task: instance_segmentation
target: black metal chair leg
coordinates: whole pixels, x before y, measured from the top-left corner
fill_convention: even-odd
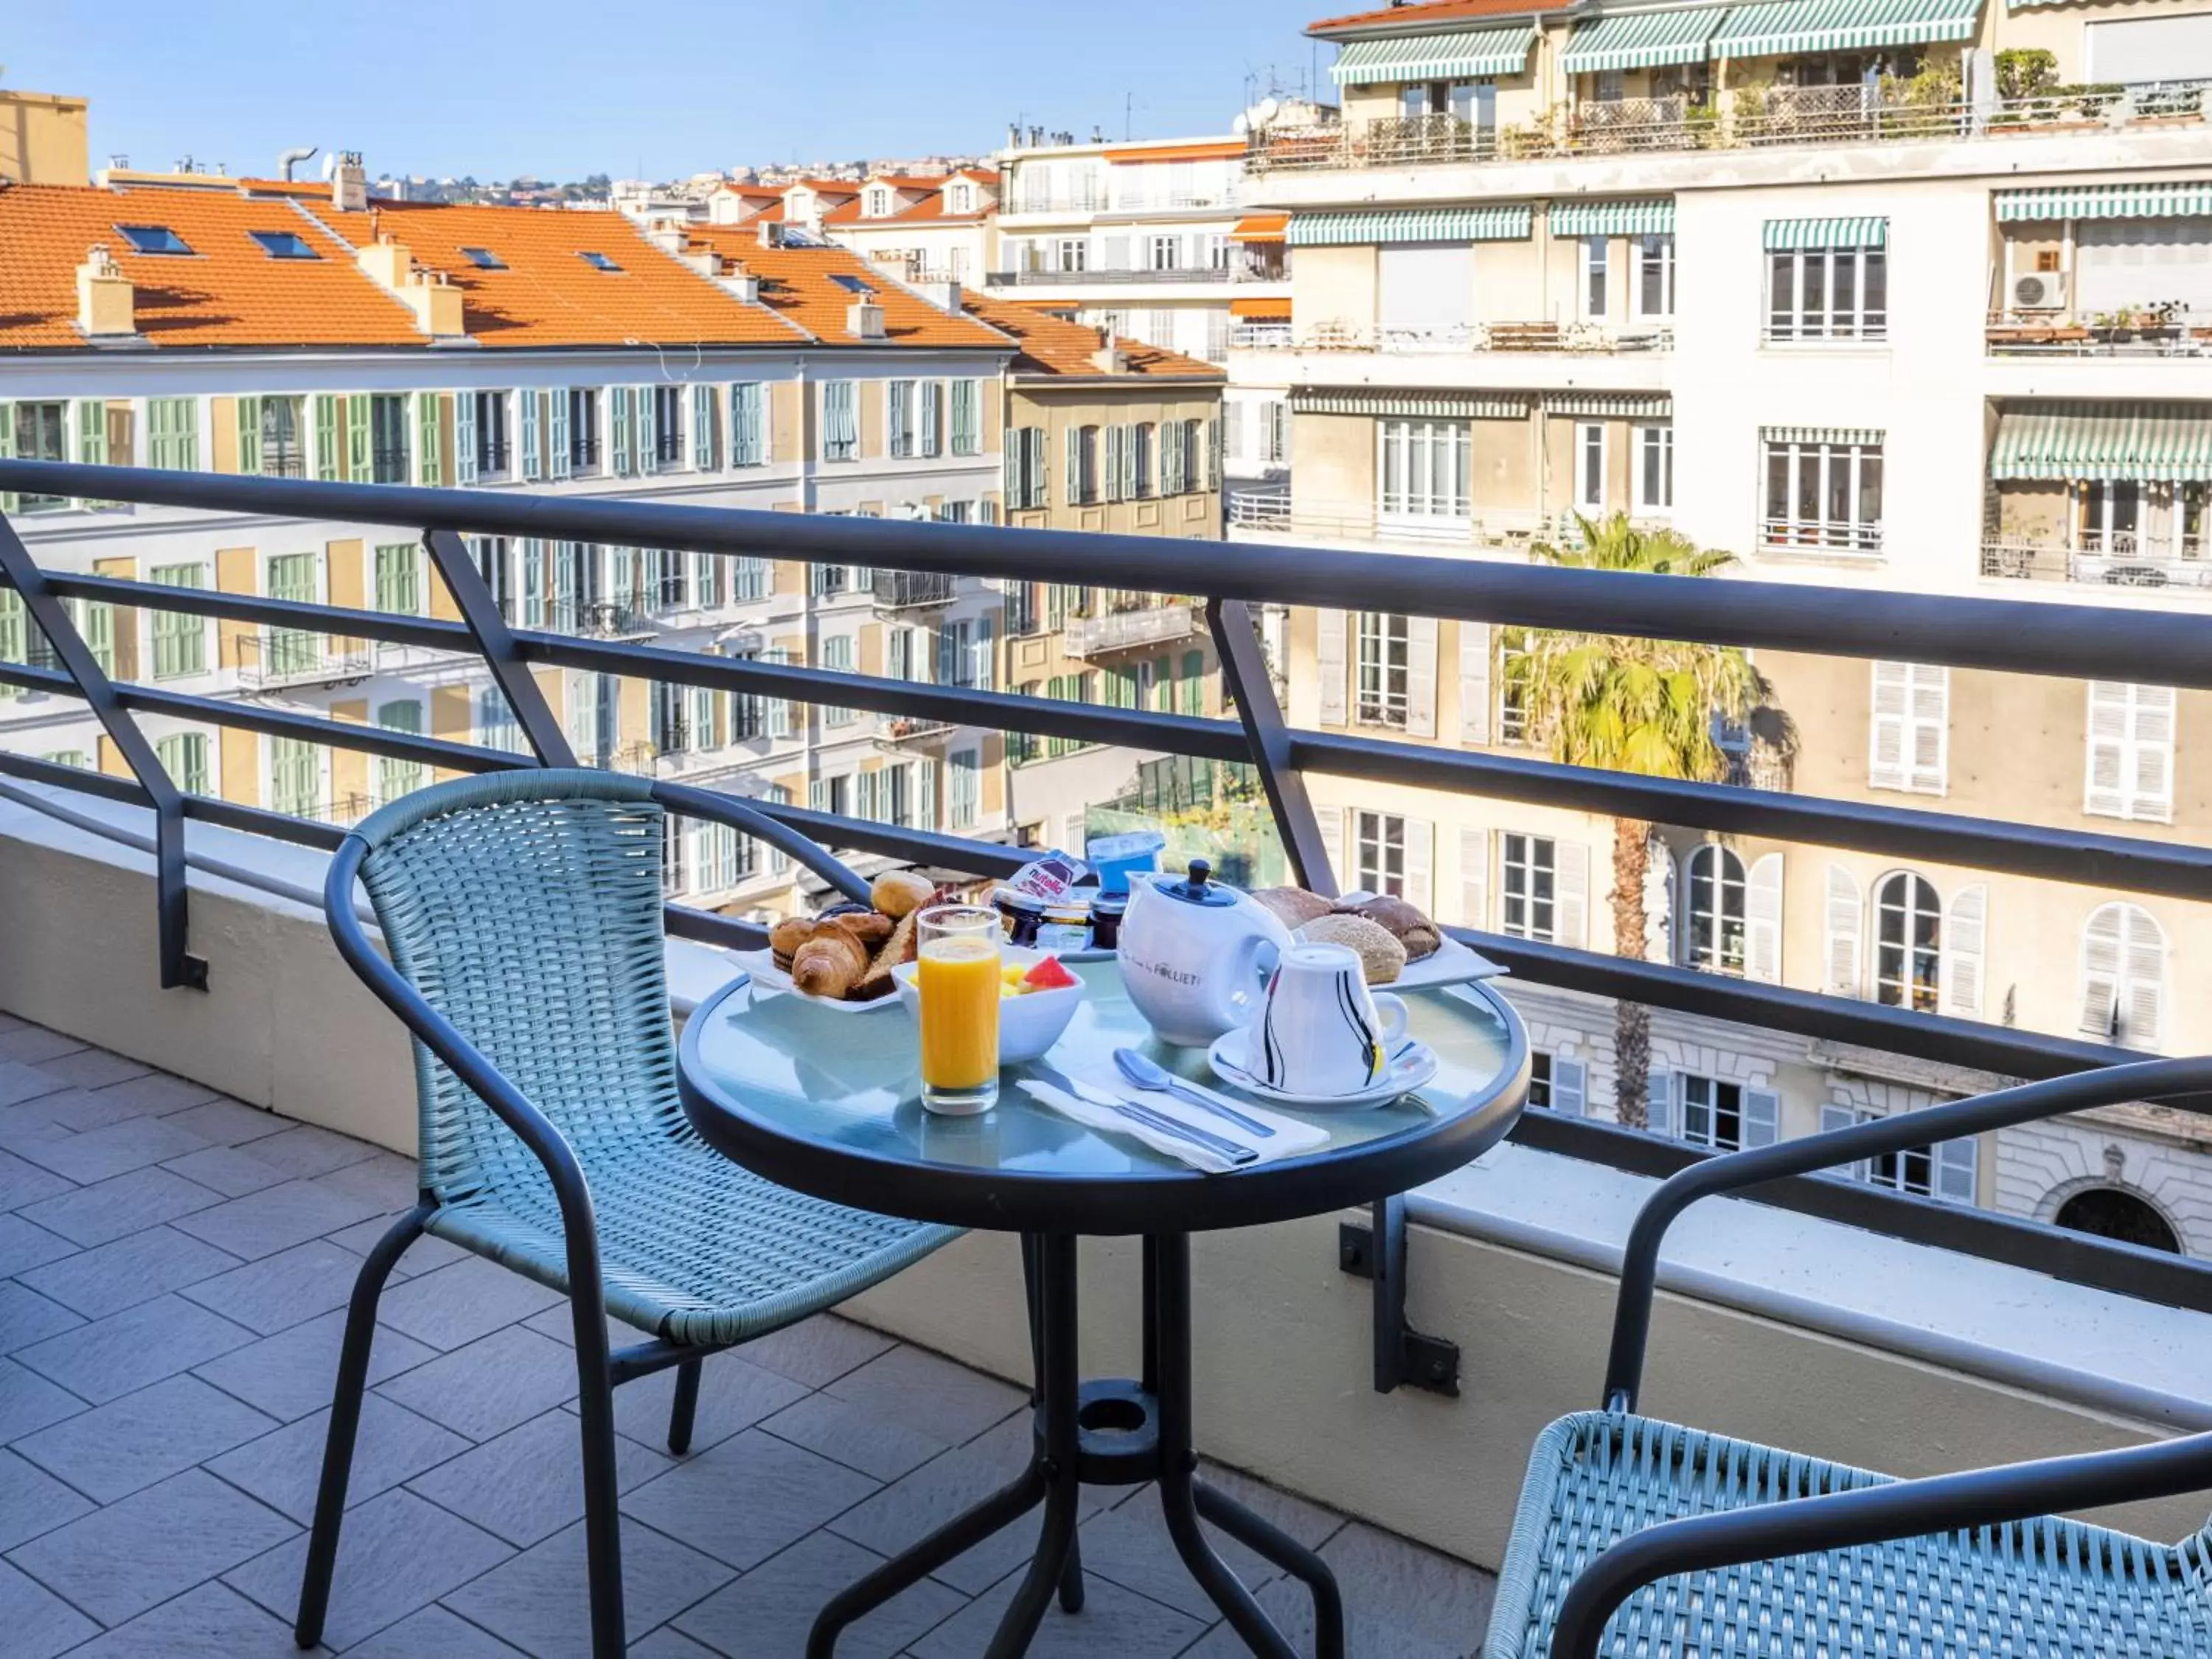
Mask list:
[[[622,1569],[613,1398],[614,1386],[602,1296],[595,1284],[571,1294],[579,1392],[592,1659],[623,1659],[627,1649]]]
[[[1048,1488],[1043,1526],[1031,1565],[985,1653],[985,1659],[1021,1659],[1031,1644],[1057,1589],[1062,1589],[1075,1542],[1080,1487],[1071,1471],[1065,1478],[1053,1479]]]
[[[1319,1556],[1261,1516],[1216,1489],[1194,1480],[1191,1492],[1200,1516],[1307,1585],[1313,1598],[1316,1617],[1316,1659],[1345,1659],[1345,1631],[1341,1594],[1332,1571]]]
[[[304,1650],[319,1643],[326,1616],[352,1460],[374,1335],[376,1310],[390,1273],[405,1250],[420,1235],[434,1206],[423,1203],[393,1224],[370,1250],[355,1281],[344,1330],[319,1486],[295,1627],[295,1642]]]
[[[1059,1601],[1061,1610],[1067,1614],[1080,1613],[1086,1600],[1081,1559],[1079,1535],[1071,1535],[1059,1589]]]
[[[682,1363],[678,1369],[667,1441],[668,1451],[678,1458],[687,1455],[690,1448],[695,1427],[703,1361],[696,1359]]]
[[[1070,1612],[1080,1610],[1082,1589],[1075,1538],[1081,1498],[1080,1467],[1079,1312],[1076,1239],[1066,1235],[1045,1235],[1036,1240],[1036,1276],[1041,1331],[1038,1391],[1043,1455],[1040,1470],[1046,1487],[1044,1522],[1031,1565],[986,1651],[986,1659],[1018,1659],[1026,1652],[1056,1591]]]

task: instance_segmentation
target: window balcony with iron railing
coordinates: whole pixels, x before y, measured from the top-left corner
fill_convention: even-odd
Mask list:
[[[1986,577],[2067,582],[2112,586],[2212,590],[2212,538],[2197,532],[2154,538],[2122,531],[2106,533],[2085,532],[2063,543],[2012,537],[1984,542],[1980,573]]]
[[[891,612],[912,610],[943,609],[954,604],[959,596],[957,578],[947,574],[878,568],[872,573],[872,602],[876,610]]]
[[[238,635],[235,641],[237,681],[242,690],[253,692],[340,684],[367,678],[373,670],[373,650],[368,640],[331,635],[297,629],[274,628]]]
[[[1457,512],[1415,512],[1386,508],[1382,503],[1294,496],[1291,491],[1277,487],[1232,491],[1226,506],[1229,528],[1254,536],[1307,537],[1420,545],[1445,544],[1522,552],[1536,542],[1561,546],[1580,546],[1583,535],[1577,514],[1571,512],[1547,513],[1532,508],[1466,507]],[[1663,528],[1664,518],[1638,514],[1631,519],[1640,528]]]
[[[1863,557],[1878,557],[1883,550],[1883,527],[1881,521],[1826,521],[1767,518],[1759,522],[1759,544],[1762,551],[1772,554],[1838,554]]]
[[[1133,608],[1109,610],[1097,616],[1068,617],[1061,634],[1063,653],[1071,659],[1089,659],[1118,653],[1177,642],[1195,636],[1200,625],[1191,602],[1144,603]]]
[[[143,1066],[365,1138],[313,1137],[351,1173],[290,1182],[282,1194],[287,1241],[311,1215],[333,1256],[420,1186],[398,1147],[410,1136],[415,1051],[337,959],[302,872],[346,842],[337,823],[159,786],[141,720],[268,735],[451,774],[501,775],[571,760],[538,672],[584,672],[1079,745],[1249,768],[1262,787],[1231,805],[1257,815],[1287,875],[1323,890],[1354,874],[1371,826],[1332,842],[1299,784],[1320,780],[1387,797],[1471,800],[1486,818],[1524,806],[1748,840],[2202,904],[2208,859],[2196,842],[1571,766],[1472,744],[1306,726],[1274,697],[1255,608],[1325,609],[1939,665],[1961,671],[2212,690],[2212,619],[2160,608],[2046,603],[2027,629],[2018,601],[1736,580],[1705,581],[1312,546],[1263,561],[1243,548],[1104,533],[1086,539],[1085,576],[1101,591],[1200,593],[1231,719],[663,650],[532,628],[504,632],[463,536],[521,536],[1044,584],[1064,574],[1064,538],[819,516],[775,522],[714,508],[392,488],[379,529],[423,535],[463,621],[315,606],[321,635],[486,649],[530,753],[109,678],[70,621],[66,600],[299,629],[302,608],[258,596],[45,568],[16,537],[0,535],[0,580],[64,647],[52,666],[0,659],[0,685],[84,702],[137,776],[112,775],[0,748],[0,1042],[15,1073],[59,1053],[80,1072],[44,1094],[85,1124],[105,1121],[89,1040],[129,1052],[113,1105],[141,1112],[167,1089],[180,1115],[132,1120],[133,1139],[25,1115],[10,1167],[15,1194],[58,1224],[89,1212],[58,1169],[112,1170],[118,1149],[184,1153],[242,1121]],[[1531,1438],[1566,1409],[1633,1407],[1595,1366],[1633,1219],[1666,1181],[1660,1214],[1715,1189],[1656,1265],[1655,1228],[1638,1229],[1625,1272],[1662,1277],[1651,1388],[1698,1427],[1911,1476],[2163,1438],[2212,1419],[2201,1363],[2212,1305],[2212,1261],[2058,1227],[2041,1214],[1944,1198],[1895,1125],[1860,1125],[1842,1157],[1808,1133],[1761,1149],[1756,1171],[1713,1157],[1747,1121],[1747,1085],[1715,1086],[1684,1107],[1699,1127],[1667,1139],[1567,1102],[1570,1056],[1522,1047],[1532,1103],[1495,1158],[1376,1205],[1365,1229],[1339,1218],[1218,1231],[1198,1264],[1208,1390],[1269,1404],[1238,1422],[1236,1464],[1312,1501],[1279,1506],[1333,1563],[1380,1647],[1473,1651],[1526,1467]],[[2160,1114],[2162,1158],[2202,1136],[2208,1069],[2009,1019],[1943,1014],[1669,963],[1640,940],[1622,954],[1448,920],[1443,931],[1504,967],[1532,1030],[1567,1007],[1624,1002],[1763,1057],[1810,1044],[1820,1066],[1963,1093],[1978,1079],[2058,1080],[2092,1186],[2127,1114]],[[759,1357],[797,1373],[930,1370],[934,1399],[975,1399],[962,1446],[931,1449],[963,1482],[1006,1450],[992,1443],[1031,1364],[1022,1319],[976,1321],[979,1285],[1022,1295],[1022,1255],[1011,1238],[977,1232],[933,1267],[884,1282],[860,1306]],[[351,523],[362,492],[314,483],[0,461],[0,487],[286,522]],[[984,881],[1006,877],[1035,855],[1021,847],[756,799],[767,817],[815,842]],[[178,1295],[126,1309],[128,1343],[61,1325],[26,1358],[122,1400],[155,1338],[207,1352],[206,1314]],[[669,905],[671,990],[684,1014],[731,978],[727,959],[692,947],[761,948],[755,921]],[[2136,1529],[2186,1540],[2203,1526],[2199,1476],[2135,1496]],[[56,1577],[72,1548],[88,1582],[111,1572],[101,1538],[64,1527],[14,1558]],[[252,1196],[204,1210],[185,1231],[265,1249],[269,1206]],[[289,1609],[299,1553],[280,1549],[271,1567],[222,1568],[271,1607]],[[748,1607],[715,1598],[708,1571],[684,1626],[744,1642]],[[1983,1095],[1958,1133],[1999,1138],[2028,1120],[2018,1090]],[[228,1382],[250,1388],[283,1354],[245,1332],[220,1358]],[[2072,976],[2076,956],[2015,933],[2004,945],[2028,976]],[[539,1628],[581,1646],[581,1595],[530,1606]],[[893,1346],[901,1339],[961,1354],[1012,1384],[988,1386]],[[708,793],[670,785],[658,799],[677,822],[713,820]],[[1095,1597],[1133,1605],[1104,1548],[1085,1553]],[[413,1490],[383,1513],[471,1539]],[[1371,1283],[1285,1301],[1285,1287],[1344,1267]],[[1104,1654],[1096,1627],[1054,1613],[1061,1646]],[[1134,1276],[1146,1251],[1118,1238],[1100,1245],[1102,1265]],[[718,1468],[713,1446],[668,1475],[696,1492]],[[946,1651],[980,1650],[951,1591]],[[1206,1624],[1176,1614],[1162,1649],[1206,1639]],[[453,1599],[500,1618],[505,1581]],[[1017,1118],[944,1133],[949,1157]],[[1412,1382],[1457,1396],[1414,1404],[1378,1397]],[[58,1297],[89,1296],[77,1269],[40,1280]],[[514,1353],[546,1341],[537,1326],[495,1339]],[[472,1338],[495,1322],[462,1285]],[[484,1571],[501,1571],[507,1550],[469,1545]],[[357,1539],[339,1580],[370,1566]],[[1406,1322],[1409,1273],[1424,1328]],[[1098,799],[1123,799],[1132,766]]]
[[[1027,269],[990,272],[986,281],[993,286],[1110,286],[1158,285],[1186,286],[1229,283],[1233,280],[1232,270],[1226,264],[1150,269],[1089,267],[1079,269]]]
[[[2069,131],[2197,125],[2206,119],[2208,82],[2191,81],[2072,88],[1978,105],[1965,100],[1929,99],[1909,82],[1826,87],[1747,87],[1696,101],[1684,96],[1562,102],[1528,123],[1493,128],[1443,113],[1299,125],[1276,124],[1254,132],[1245,167],[1253,174],[1440,165],[1483,164],[1649,154],[2002,139]]]
[[[1395,356],[1460,355],[1473,353],[1549,353],[1584,356],[1671,351],[1674,343],[1672,320],[1656,319],[1624,326],[1590,321],[1488,321],[1417,329],[1356,324],[1342,320],[1325,320],[1311,324],[1263,322],[1237,325],[1231,331],[1231,346],[1239,349],[1327,353],[1376,352]]]

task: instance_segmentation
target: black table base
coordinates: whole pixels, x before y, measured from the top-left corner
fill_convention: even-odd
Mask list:
[[[1201,1518],[1309,1586],[1315,1602],[1317,1659],[1344,1659],[1343,1616],[1340,1593],[1330,1569],[1317,1555],[1227,1495],[1199,1481],[1192,1435],[1189,1247],[1186,1234],[1163,1235],[1145,1239],[1144,1379],[1083,1382],[1079,1376],[1076,1239],[1069,1234],[1045,1234],[1024,1238],[1036,1375],[1036,1447],[1030,1464],[1015,1480],[836,1596],[820,1614],[809,1638],[808,1659],[832,1659],[839,1634],[850,1625],[1042,1504],[1044,1524],[1029,1571],[986,1651],[986,1659],[1018,1659],[1027,1651],[1055,1594],[1066,1612],[1080,1611],[1084,1593],[1077,1530],[1081,1487],[1158,1482],[1170,1540],[1194,1578],[1253,1653],[1268,1659],[1297,1659],[1293,1650],[1207,1540],[1199,1524]]]

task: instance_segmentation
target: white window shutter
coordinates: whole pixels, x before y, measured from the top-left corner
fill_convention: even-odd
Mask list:
[[[1869,787],[1903,790],[1906,786],[1906,733],[1909,694],[1910,665],[1879,660],[1872,666],[1872,712],[1869,745]]]
[[[1432,617],[1413,616],[1407,618],[1407,734],[1413,737],[1433,738],[1437,732],[1437,622]]]
[[[1971,1138],[1942,1142],[1933,1150],[1936,1170],[1935,1194],[1941,1200],[1971,1206],[1977,1202],[1978,1141]]]
[[[2173,768],[2176,694],[2171,687],[2139,685],[2133,688],[2132,765],[2128,781],[2130,794],[2129,817],[2142,820],[2170,823],[2173,811]]]
[[[1910,738],[1908,787],[1915,792],[1941,794],[1948,790],[1948,668],[1914,664],[1910,670]]]
[[[1746,977],[1753,981],[1773,984],[1782,981],[1782,917],[1784,884],[1784,854],[1769,854],[1753,863],[1748,877],[1746,900]]]
[[[2124,817],[2127,810],[2127,743],[2130,687],[2122,683],[2092,682],[2088,688],[2085,796],[2085,811],[2096,816]]]
[[[658,471],[657,387],[640,386],[634,393],[636,429],[637,472],[642,476]]]
[[[472,392],[463,392],[454,394],[455,423],[455,474],[458,483],[465,485],[477,483],[478,472],[476,434],[476,397]]]
[[[1492,741],[1492,630],[1488,623],[1462,620],[1458,624],[1459,652],[1460,742],[1466,744],[1486,745]]]
[[[556,387],[550,394],[550,419],[548,422],[549,476],[556,480],[571,477],[571,450],[569,417],[570,398],[567,389]]]
[[[1984,969],[1987,954],[1988,887],[1978,884],[1961,889],[1953,898],[1943,926],[1941,973],[1944,1012],[1964,1018],[1981,1018],[1984,999]]]
[[[702,471],[716,470],[720,451],[714,437],[714,414],[718,401],[714,386],[704,381],[692,385],[690,403],[691,441],[691,459],[693,469]]]
[[[1824,959],[1825,989],[1828,994],[1851,997],[1863,995],[1862,935],[1863,921],[1863,899],[1856,879],[1841,866],[1830,864],[1826,872]]]
[[[2109,903],[2094,912],[2085,928],[2082,950],[2081,1029],[2084,1035],[2098,1042],[2109,1042],[2112,1038],[2124,945],[2124,905]]]
[[[1551,1105],[1553,1110],[1561,1115],[1580,1118],[1587,1115],[1587,1068],[1583,1061],[1554,1055],[1552,1064],[1551,1087]]]
[[[1678,1137],[1674,1080],[1672,1074],[1662,1070],[1654,1069],[1649,1072],[1647,1080],[1647,1127],[1651,1133],[1670,1139]]]
[[[1462,828],[1460,837],[1461,925],[1486,931],[1489,927],[1486,902],[1486,886],[1490,854],[1490,834],[1486,829]]]
[[[1826,1134],[1855,1127],[1859,1121],[1857,1112],[1850,1106],[1831,1101],[1821,1103],[1820,1133]],[[1867,1178],[1867,1166],[1863,1159],[1815,1172],[1834,1177],[1863,1181]]]
[[[1340,880],[1348,876],[1352,867],[1346,847],[1346,813],[1340,806],[1318,805],[1314,810],[1324,851]],[[1316,880],[1320,872],[1307,872],[1309,885]]]
[[[1405,852],[1404,877],[1406,901],[1426,914],[1433,911],[1432,874],[1434,832],[1432,824],[1427,820],[1407,818],[1403,821]]]
[[[1741,1134],[1743,1150],[1773,1145],[1779,1138],[1779,1095],[1773,1091],[1746,1088],[1741,1096]]]
[[[1067,476],[1065,486],[1066,505],[1081,505],[1084,498],[1084,486],[1082,474],[1083,448],[1083,428],[1071,426],[1067,430]]]
[[[1585,949],[1589,943],[1589,854],[1585,844],[1560,842],[1555,846],[1555,931],[1553,942],[1571,948]]]
[[[2166,958],[2164,934],[2153,917],[2137,906],[2120,906],[2125,913],[2122,964],[2124,973],[2124,992],[2119,1006],[2122,1040],[2130,1048],[2154,1052],[2160,1048]]]
[[[1316,611],[1316,663],[1319,683],[1319,722],[1324,726],[1344,726],[1347,721],[1347,671],[1346,642],[1347,613],[1341,610],[1323,610]]]

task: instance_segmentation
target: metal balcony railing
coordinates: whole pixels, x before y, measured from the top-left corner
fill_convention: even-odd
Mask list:
[[[944,608],[953,604],[957,597],[957,578],[946,574],[881,569],[874,570],[872,580],[872,600],[876,608],[882,611]]]
[[[1980,568],[1984,576],[2154,588],[2212,589],[2212,538],[2193,534],[2154,540],[2128,532],[2103,536],[2082,536],[2071,544],[2056,544],[2022,539],[1999,539],[1984,543]]]
[[[1640,153],[2002,138],[2006,136],[2203,123],[2212,82],[2190,81],[2080,88],[2060,94],[1998,100],[1985,108],[1963,100],[1928,99],[1913,87],[1742,88],[1695,104],[1682,97],[1559,104],[1526,125],[1491,128],[1443,113],[1263,129],[1253,134],[1246,168],[1253,173],[1531,161]]]
[[[1184,603],[1114,612],[1091,617],[1069,618],[1062,633],[1062,650],[1070,658],[1088,659],[1121,651],[1176,641],[1193,636],[1200,625],[1189,603]]]
[[[240,635],[235,641],[237,683],[243,690],[253,692],[335,684],[367,677],[372,671],[372,648],[366,639],[329,635],[304,630],[271,629]]]
[[[1062,286],[1163,284],[1170,285],[1218,284],[1232,282],[1232,272],[1226,267],[1198,266],[1161,269],[1096,268],[1069,270],[1027,269],[989,273],[987,281],[994,286]]]
[[[535,672],[561,669],[1253,767],[1296,879],[1329,890],[1337,877],[1305,787],[1309,775],[1524,804],[2201,902],[2212,896],[2212,847],[1918,809],[1568,767],[1517,755],[1290,726],[1260,643],[1255,605],[1370,611],[2042,676],[2212,690],[2212,618],[2164,607],[2047,604],[1742,580],[1700,581],[1441,556],[1299,549],[1295,557],[1256,558],[1237,545],[1109,534],[957,528],[887,520],[772,514],[526,492],[424,489],[0,460],[0,489],[226,514],[374,526],[421,536],[463,620],[413,617],[45,568],[0,518],[0,576],[53,647],[58,666],[0,662],[0,684],[83,701],[128,776],[0,752],[0,775],[141,807],[153,815],[160,981],[174,988],[204,984],[204,965],[189,950],[185,825],[195,821],[328,850],[343,839],[336,827],[177,788],[139,722],[148,717],[270,736],[471,775],[574,763],[574,755]],[[468,550],[465,535],[518,536],[1039,583],[1079,568],[1094,585],[1136,592],[1200,592],[1232,719],[1177,715],[508,628]],[[71,599],[300,632],[474,649],[529,744],[522,754],[111,677],[70,618]],[[1450,930],[1528,983],[2014,1078],[2051,1078],[2148,1057],[2108,1045],[1465,928]],[[2212,1266],[1857,1183],[1790,1178],[1761,1189],[1759,1200],[1929,1245],[1999,1259],[2119,1292],[2212,1312]],[[1022,849],[757,800],[783,826],[824,843],[987,878],[1011,873],[1030,856]],[[1527,1145],[1646,1174],[1669,1175],[1707,1156],[1696,1148],[1599,1122],[1531,1111],[1514,1133]],[[759,927],[672,905],[672,933],[742,948],[763,942]],[[716,797],[669,785],[671,811],[706,814]],[[2162,1103],[2212,1112],[2212,1099]]]
[[[1474,352],[1537,352],[1586,355],[1666,351],[1674,349],[1673,325],[1659,319],[1624,327],[1589,321],[1489,321],[1416,329],[1362,325],[1325,319],[1314,324],[1264,323],[1241,325],[1232,330],[1231,344],[1242,349],[1321,352],[1379,352],[1394,355],[1462,354]]]

